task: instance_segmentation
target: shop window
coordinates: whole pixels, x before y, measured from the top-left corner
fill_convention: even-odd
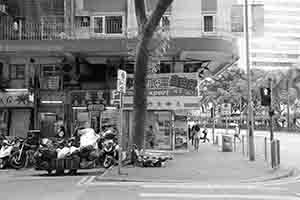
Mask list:
[[[7,110],[0,110],[0,129],[1,133],[5,134],[3,135],[8,135],[8,116],[9,118],[8,114],[9,114]]]
[[[0,78],[2,78],[3,74],[3,63],[0,62]]]
[[[13,79],[25,79],[25,64],[11,64],[10,67],[10,78]]]

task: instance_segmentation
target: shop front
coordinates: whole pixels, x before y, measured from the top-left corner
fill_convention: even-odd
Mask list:
[[[0,133],[9,136],[13,136],[26,137],[28,130],[31,128],[33,120],[32,116],[33,112],[34,102],[33,104],[34,99],[32,94],[26,90],[22,90],[11,90],[4,92],[0,92]]]
[[[148,136],[148,134],[154,134],[154,149],[161,150],[187,150],[188,146],[188,139],[187,112],[182,112],[189,110],[199,109],[199,100],[197,96],[197,91],[195,87],[196,75],[192,73],[175,73],[171,74],[155,74],[148,77],[147,84],[148,87],[147,110],[145,133],[145,147],[149,149],[148,138],[153,138]],[[129,128],[131,134],[134,121],[133,118],[133,87],[129,83],[127,92],[124,98],[124,109],[126,113],[125,122]],[[183,84],[186,88],[177,87]]]
[[[71,115],[71,124],[72,130],[73,132],[75,127],[81,126],[86,122],[90,122],[91,126],[96,132],[100,132],[102,127],[101,122],[102,115],[106,105],[107,105],[109,98],[109,91],[103,90],[77,90],[75,91],[70,91],[70,104],[72,108]]]
[[[40,91],[39,95],[40,97],[40,101],[38,107],[38,124],[39,128],[41,131],[41,135],[44,137],[53,137],[55,136],[59,126],[63,126],[64,124],[65,116],[64,112],[65,110],[64,106],[65,98],[64,92],[60,91]]]

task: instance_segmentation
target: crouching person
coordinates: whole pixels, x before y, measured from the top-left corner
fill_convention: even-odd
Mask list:
[[[98,144],[99,134],[98,136],[94,130],[95,129],[90,128],[90,126],[88,122],[86,122],[83,128],[84,129],[79,130],[78,132],[80,136],[80,146],[79,155],[81,159],[81,164],[80,162],[81,168],[87,168],[91,166],[91,165],[95,163],[93,161],[99,157]]]

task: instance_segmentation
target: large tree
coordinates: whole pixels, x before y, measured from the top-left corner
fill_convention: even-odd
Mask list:
[[[149,17],[147,17],[144,0],[135,0],[135,6],[136,18],[138,26],[138,36],[139,40],[136,51],[135,73],[134,92],[134,108],[133,139],[133,143],[136,144],[139,149],[143,148],[145,126],[147,106],[147,97],[146,78],[148,70],[149,58],[150,54],[149,50],[150,44],[156,30],[163,15],[167,9],[171,4],[174,0],[159,0],[156,5],[154,9]]]

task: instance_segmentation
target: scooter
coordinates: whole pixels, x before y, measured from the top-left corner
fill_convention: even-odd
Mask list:
[[[5,168],[8,166],[12,151],[14,147],[14,145],[12,141],[11,143],[7,140],[3,140],[1,149],[0,150],[0,169],[4,169]]]
[[[103,143],[103,158],[104,156],[103,166],[104,168],[108,168],[117,163],[118,159],[118,157],[119,145],[117,144],[111,139],[112,140],[105,140]]]

